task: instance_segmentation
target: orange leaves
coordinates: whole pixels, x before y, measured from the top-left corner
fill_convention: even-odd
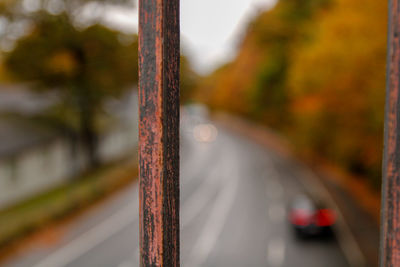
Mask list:
[[[321,96],[313,95],[309,95],[309,96],[301,98],[294,99],[291,104],[291,112],[295,114],[312,114],[316,113],[321,112],[322,107],[324,106],[324,102],[322,97]]]
[[[322,4],[323,0],[304,0],[302,1],[279,1],[273,10],[263,13],[250,24],[236,59],[231,63],[207,79],[207,91],[203,93],[213,106],[241,113],[281,130],[299,149],[315,156],[323,157],[340,166],[368,178],[375,184],[379,184],[381,159],[385,86],[386,39],[387,25],[387,1],[365,0],[329,0]]]

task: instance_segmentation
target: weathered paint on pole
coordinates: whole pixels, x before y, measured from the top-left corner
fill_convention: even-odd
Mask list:
[[[400,99],[399,95],[400,77],[400,0],[389,0],[389,22],[387,82],[385,121],[385,140],[383,160],[382,208],[381,229],[381,241],[380,266],[385,267],[400,266],[400,112]]]
[[[179,5],[179,0],[139,0],[139,139],[139,166],[140,188],[140,242],[141,266],[179,266],[179,127],[179,76],[180,54]]]

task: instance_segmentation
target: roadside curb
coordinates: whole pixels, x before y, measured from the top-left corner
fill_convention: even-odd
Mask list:
[[[368,266],[366,258],[350,227],[344,217],[341,210],[335,201],[332,195],[321,180],[311,169],[297,160],[291,151],[289,144],[272,131],[260,125],[246,121],[239,117],[225,113],[217,113],[213,118],[218,124],[237,133],[248,137],[254,141],[276,152],[279,156],[296,163],[302,173],[300,181],[306,188],[310,189],[310,193],[322,199],[331,207],[337,211],[338,220],[335,229],[339,245],[351,267],[363,267]]]

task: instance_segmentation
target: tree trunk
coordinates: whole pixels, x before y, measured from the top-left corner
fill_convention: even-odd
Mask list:
[[[94,115],[93,104],[90,98],[90,94],[82,93],[79,100],[80,104],[80,126],[81,138],[89,167],[90,168],[97,168],[100,162],[98,155],[98,135],[95,126],[94,119]]]
[[[78,105],[80,120],[80,132],[81,138],[86,156],[86,159],[88,163],[88,167],[92,169],[97,167],[100,163],[98,155],[98,136],[95,125],[95,106],[94,93],[89,85],[87,86],[85,77],[86,69],[86,58],[84,53],[81,47],[72,47],[73,51],[77,60],[80,64],[81,69],[77,84],[74,88],[75,92],[74,93]]]

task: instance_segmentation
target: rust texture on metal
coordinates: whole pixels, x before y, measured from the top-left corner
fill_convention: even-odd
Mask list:
[[[399,108],[400,100],[399,94],[400,78],[400,0],[390,0],[389,5],[388,57],[386,102],[385,121],[385,140],[383,160],[383,174],[382,197],[382,214],[380,266],[385,267],[400,266],[400,112]]]
[[[139,166],[140,188],[140,256],[141,266],[179,266],[179,148],[179,76],[180,54],[179,5],[179,0],[139,0],[139,128]]]

